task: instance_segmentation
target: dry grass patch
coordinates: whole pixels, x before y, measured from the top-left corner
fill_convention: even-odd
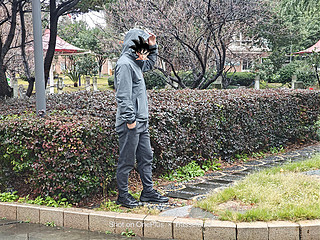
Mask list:
[[[238,182],[233,186],[211,195],[205,199],[196,203],[195,206],[214,213],[218,215],[221,220],[242,221],[259,221],[286,220],[297,221],[307,219],[320,219],[320,178],[315,176],[310,176],[300,173],[300,172],[319,168],[320,162],[320,157],[317,156],[309,160],[297,163],[289,164],[261,172],[255,173],[248,176],[243,180]]]

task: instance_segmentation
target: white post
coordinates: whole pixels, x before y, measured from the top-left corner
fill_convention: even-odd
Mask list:
[[[257,75],[255,77],[255,83],[254,88],[256,89],[260,89],[260,77],[261,76]]]
[[[98,90],[97,85],[97,77],[93,77],[93,91],[97,91]]]
[[[214,87],[218,89],[222,89],[223,87],[222,80],[223,80],[222,76],[219,76],[216,80],[216,81],[212,83]]]
[[[90,91],[90,76],[86,76],[85,78],[86,80],[86,91]]]
[[[297,81],[297,75],[293,75],[292,78],[292,87],[290,88],[295,89],[295,84]]]
[[[13,88],[13,97],[17,97],[17,99],[19,94],[18,89],[18,82],[16,77],[15,74],[13,74],[11,79],[11,83]]]
[[[59,77],[57,82],[57,86],[58,94],[62,94],[63,92],[64,82],[63,84],[63,79]]]

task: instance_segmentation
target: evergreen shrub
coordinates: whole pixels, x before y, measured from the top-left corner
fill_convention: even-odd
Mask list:
[[[151,143],[154,151],[154,174],[159,175],[186,165],[194,161],[200,164],[207,160],[212,160],[220,157],[227,162],[237,154],[243,154],[304,141],[316,140],[316,123],[318,119],[320,102],[319,91],[280,89],[257,90],[251,89],[237,89],[235,90],[158,90],[149,91],[150,126]],[[60,193],[70,201],[77,201],[89,197],[114,181],[118,151],[117,135],[114,128],[116,108],[114,92],[110,91],[100,92],[90,92],[82,91],[48,96],[47,105],[47,117],[39,118],[30,113],[35,110],[35,99],[23,100],[12,99],[0,102],[0,163],[9,166],[30,184],[35,194],[56,196]]]
[[[165,80],[165,76],[159,71],[158,70],[154,70],[152,71],[146,72],[143,74],[144,76],[146,87],[146,89],[150,90],[155,89],[162,89],[164,88],[166,84]]]
[[[73,202],[78,202],[93,195],[102,189],[108,187],[115,175],[115,163],[114,161],[117,149],[111,148],[109,146],[116,146],[116,137],[113,131],[113,127],[105,122],[101,119],[91,117],[85,118],[77,116],[60,116],[57,114],[44,118],[39,118],[33,115],[26,115],[19,117],[11,117],[0,121],[0,167],[10,168],[15,172],[17,177],[22,178],[30,185],[32,195],[52,196],[56,197],[60,195]]]
[[[227,76],[228,81],[229,79],[230,85],[250,86],[249,85],[253,83],[255,78],[255,74],[250,72],[236,72],[234,73],[228,73]]]
[[[153,71],[147,72],[143,74],[144,76],[146,87],[149,90],[156,89],[160,89],[164,88],[166,84],[164,75],[159,71],[155,70]],[[108,85],[114,89],[115,88],[114,83],[114,75],[111,75],[113,76],[108,77]]]
[[[114,83],[114,75],[110,76],[108,78],[108,85],[114,89],[115,88]]]

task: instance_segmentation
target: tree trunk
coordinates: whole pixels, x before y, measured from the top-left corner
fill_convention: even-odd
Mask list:
[[[8,84],[5,72],[5,67],[4,67],[2,62],[0,62],[0,98],[9,97],[13,97],[13,91],[11,87]]]
[[[102,76],[102,65],[99,65],[99,71],[98,75],[99,73],[99,78],[103,77]]]
[[[54,19],[57,19],[53,17],[52,20],[50,17],[50,37],[48,46],[48,50],[47,50],[44,62],[44,68],[45,82],[45,86],[46,88],[47,84],[49,76],[51,64],[54,56],[55,50],[56,41],[57,31],[57,20]]]
[[[26,96],[30,97],[32,94],[34,86],[35,81],[35,77],[30,77],[32,78],[28,79],[28,83],[29,83],[26,94]]]
[[[8,84],[6,77],[6,68],[4,65],[4,59],[10,48],[12,42],[15,35],[16,23],[17,9],[18,5],[18,1],[12,1],[11,11],[10,28],[6,39],[3,43],[3,38],[2,40],[0,35],[0,97],[12,97],[13,95],[13,91],[11,87]]]
[[[27,89],[26,96],[30,97],[32,93],[34,86],[35,78],[33,77],[31,77],[30,70],[26,55],[25,46],[26,36],[25,21],[23,7],[23,5],[20,1],[19,6],[20,19],[21,27],[21,53],[26,77],[29,84]]]

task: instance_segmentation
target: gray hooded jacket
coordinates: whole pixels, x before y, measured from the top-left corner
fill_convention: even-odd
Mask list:
[[[152,69],[156,61],[157,50],[157,45],[154,46],[156,51],[148,56],[148,60],[144,61],[140,60],[136,60],[138,57],[133,50],[128,47],[134,45],[133,39],[138,40],[138,36],[142,37],[146,40],[151,36],[142,30],[138,29],[131,29],[126,35],[124,41],[121,56],[117,62],[114,75],[115,75],[114,84],[115,84],[117,105],[116,126],[119,126],[124,123],[132,123],[136,121],[141,122],[148,122],[148,109],[147,94],[144,80],[142,72],[148,71]]]

